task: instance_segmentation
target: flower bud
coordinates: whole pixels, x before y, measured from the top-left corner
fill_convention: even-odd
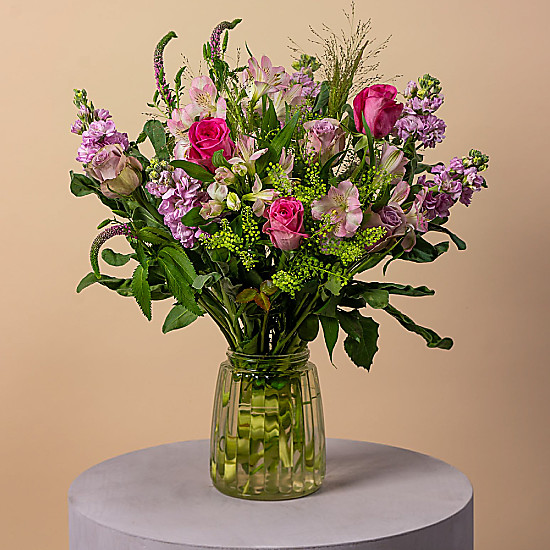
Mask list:
[[[230,192],[227,196],[226,204],[228,209],[230,210],[237,211],[240,209],[241,205],[241,201],[237,194],[234,192]]]

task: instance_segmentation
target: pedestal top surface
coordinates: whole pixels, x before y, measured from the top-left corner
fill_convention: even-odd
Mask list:
[[[96,465],[79,476],[72,485],[68,496],[71,513],[102,528],[146,540],[192,548],[230,549],[237,548],[327,548],[369,541],[379,541],[426,529],[450,519],[470,505],[473,497],[471,484],[461,472],[440,460],[408,450],[373,443],[334,439],[327,440],[327,476],[321,489],[312,495],[294,500],[275,502],[246,501],[223,495],[212,486],[209,476],[209,450],[207,440],[173,443],[125,454]]]

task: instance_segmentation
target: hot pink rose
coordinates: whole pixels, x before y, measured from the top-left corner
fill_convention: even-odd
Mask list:
[[[219,150],[223,150],[224,157],[231,158],[234,148],[234,144],[230,137],[230,131],[224,119],[218,118],[205,118],[192,124],[188,132],[190,145],[188,152],[188,160],[204,166],[213,172],[212,155]]]
[[[400,116],[403,109],[403,104],[398,103],[394,100],[397,93],[396,87],[389,85],[373,85],[362,90],[355,98],[353,102],[355,126],[358,132],[365,133],[362,119],[363,115],[372,134],[375,139],[383,138],[389,134]]]
[[[304,209],[302,203],[293,197],[279,198],[275,200],[264,214],[268,221],[263,225],[263,232],[268,234],[274,246],[282,250],[293,250],[299,247],[302,238],[308,238],[307,234],[302,232],[303,228],[303,221]]]

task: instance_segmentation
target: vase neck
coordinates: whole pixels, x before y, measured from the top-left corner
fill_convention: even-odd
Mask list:
[[[234,370],[251,372],[279,372],[300,371],[306,369],[310,353],[308,349],[297,353],[285,355],[249,355],[229,350],[227,353],[228,360],[231,366]]]

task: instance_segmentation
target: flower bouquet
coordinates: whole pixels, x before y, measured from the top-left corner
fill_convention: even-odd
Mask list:
[[[433,348],[450,349],[453,341],[417,324],[389,302],[392,295],[427,296],[435,293],[427,287],[357,279],[358,275],[384,262],[384,271],[392,261],[431,262],[448,250],[449,241],[432,244],[423,237],[428,232],[444,233],[462,251],[466,244],[446,227],[452,208],[459,203],[468,206],[474,194],[486,186],[482,175],[489,158],[475,149],[446,163],[426,164],[422,153],[444,139],[445,123],[435,114],[443,103],[440,81],[427,74],[409,84],[400,94],[394,85],[379,83],[374,60],[380,48],[369,49],[369,23],[357,23],[350,38],[340,39],[333,35],[321,38],[319,56],[297,55],[292,72],[248,51],[249,60],[233,68],[226,60],[228,34],[241,20],[220,22],[203,48],[206,73],[191,79],[183,66],[169,85],[163,63],[163,50],[176,35],[171,31],[158,43],[153,57],[157,89],[149,106],[153,111],[135,142],[117,130],[108,110],[95,108],[84,89],[74,91],[78,117],[70,130],[83,138],[76,159],[83,164],[85,174],[71,173],[71,191],[75,196],[95,195],[113,214],[100,224],[90,254],[92,270],[78,285],[77,292],[97,282],[123,296],[133,296],[145,316],[151,320],[153,300],[174,300],[162,329],[164,333],[188,326],[201,316],[210,315],[228,342],[228,360],[221,365],[212,424],[211,473],[215,487],[230,495],[261,499],[281,499],[305,495],[319,488],[325,472],[324,436],[320,390],[315,366],[308,362],[307,346],[321,330],[331,359],[341,328],[345,335],[344,348],[354,364],[369,370],[376,352],[379,324],[369,316],[369,309],[383,310],[408,330],[419,334]],[[102,245],[117,234],[125,237],[134,252],[125,255],[104,247],[100,257],[112,267],[136,261],[132,278],[119,278],[100,273],[99,255]],[[146,159],[139,146],[149,140],[155,156]]]

